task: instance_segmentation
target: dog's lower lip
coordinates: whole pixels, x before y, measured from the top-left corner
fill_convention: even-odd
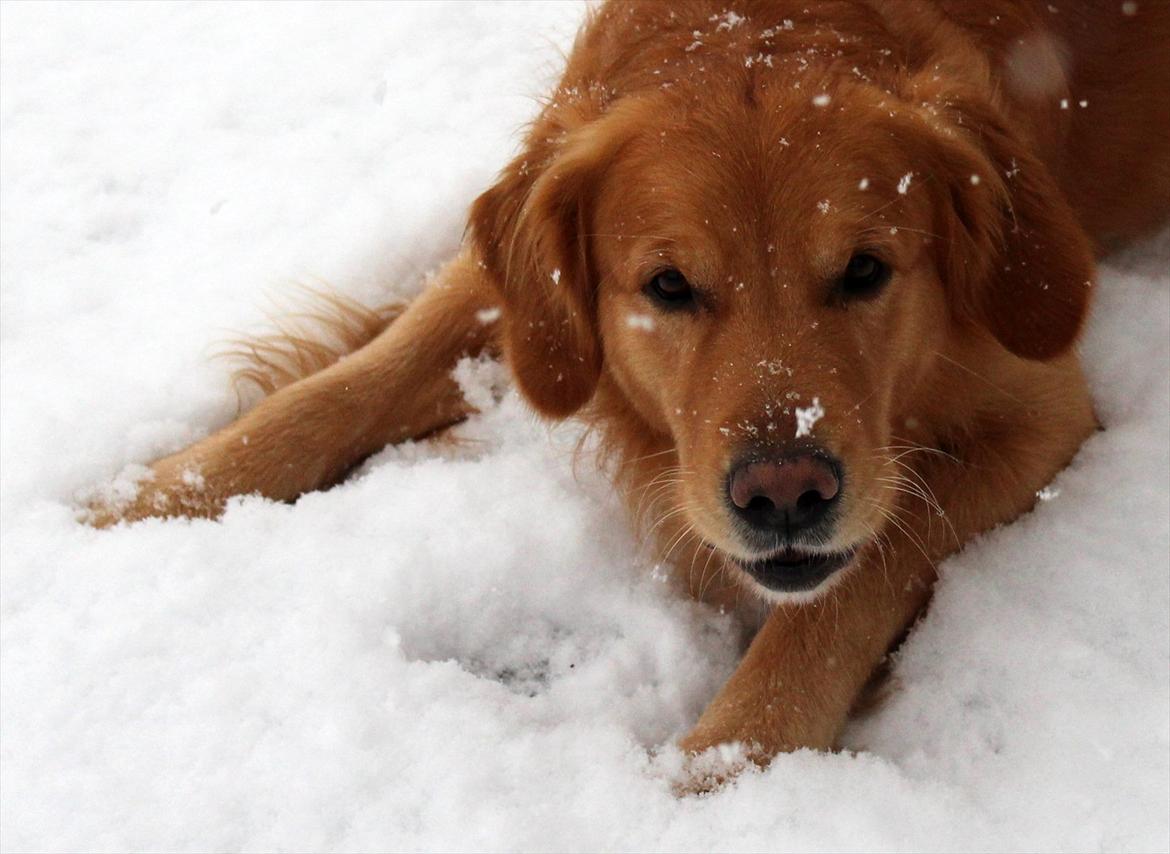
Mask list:
[[[777,592],[798,592],[812,590],[835,572],[845,567],[855,555],[855,549],[822,553],[797,549],[786,549],[768,556],[747,561],[741,560],[737,561],[738,566],[764,587]]]

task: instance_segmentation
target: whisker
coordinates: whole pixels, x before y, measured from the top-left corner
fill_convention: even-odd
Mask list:
[[[937,567],[934,561],[930,556],[921,541],[906,524],[886,508],[875,502],[870,501],[871,505],[889,522],[895,526],[920,552],[937,574]]]
[[[1010,392],[997,385],[983,375],[966,366],[938,351],[935,351],[935,355],[983,382],[989,387],[1015,402],[1022,404],[1024,403],[1021,399]]]

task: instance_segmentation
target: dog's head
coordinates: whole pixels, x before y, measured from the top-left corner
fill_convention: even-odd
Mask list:
[[[862,83],[809,80],[752,97],[716,90],[694,99],[671,91],[619,100],[599,117],[570,106],[475,204],[471,221],[473,237],[505,304],[505,348],[519,386],[538,410],[551,417],[569,416],[590,401],[599,385],[637,416],[638,429],[665,436],[678,453],[673,502],[703,539],[729,557],[765,590],[788,594],[815,590],[885,526],[894,492],[882,481],[907,405],[950,334],[996,340],[1007,358],[1049,360],[1071,348],[1085,315],[1092,265],[1090,249],[1052,178],[986,102],[962,92],[929,93],[927,83],[901,99]]]

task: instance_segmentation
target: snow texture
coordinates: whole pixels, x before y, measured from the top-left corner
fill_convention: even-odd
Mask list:
[[[222,521],[154,521],[97,532],[74,521],[77,495],[120,474],[127,489],[144,463],[226,423],[236,407],[223,366],[207,358],[215,343],[263,321],[264,298],[292,281],[324,282],[368,303],[408,294],[458,243],[467,206],[504,163],[556,72],[583,10],[577,4],[16,5],[3,5],[0,164],[2,168],[2,526],[0,843],[5,850],[1166,850],[1170,741],[1170,419],[1170,249],[1165,241],[1106,267],[1083,349],[1105,430],[1092,438],[1035,511],[947,560],[932,608],[899,653],[891,698],[847,733],[847,753],[787,755],[710,797],[677,799],[670,788],[680,757],[671,749],[735,665],[737,640],[729,619],[678,597],[638,544],[610,487],[586,460],[573,469],[578,426],[544,429],[487,364],[465,363],[459,376],[483,410],[451,440],[386,449],[343,485],[286,506],[250,497],[234,501]]]

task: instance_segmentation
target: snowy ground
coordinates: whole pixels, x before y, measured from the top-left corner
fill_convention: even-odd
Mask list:
[[[218,522],[156,521],[99,533],[73,521],[77,492],[223,424],[235,407],[223,367],[206,359],[215,343],[262,320],[265,297],[288,281],[321,279],[365,300],[406,292],[458,242],[464,208],[504,162],[580,17],[579,5],[395,5],[4,5],[2,13],[2,312],[2,526],[0,842],[5,850],[456,849],[1155,850],[1170,847],[1170,387],[1170,245],[1166,241],[1105,271],[1084,350],[1107,431],[1093,438],[1036,512],[947,561],[932,612],[902,650],[894,698],[847,737],[855,753],[789,755],[710,798],[677,800],[669,789],[675,754],[658,749],[684,732],[734,663],[735,639],[727,620],[677,598],[654,577],[606,483],[585,465],[575,479],[569,455],[577,431],[539,427],[513,396],[462,429],[466,444],[387,449],[345,485],[287,506],[247,498]]]

